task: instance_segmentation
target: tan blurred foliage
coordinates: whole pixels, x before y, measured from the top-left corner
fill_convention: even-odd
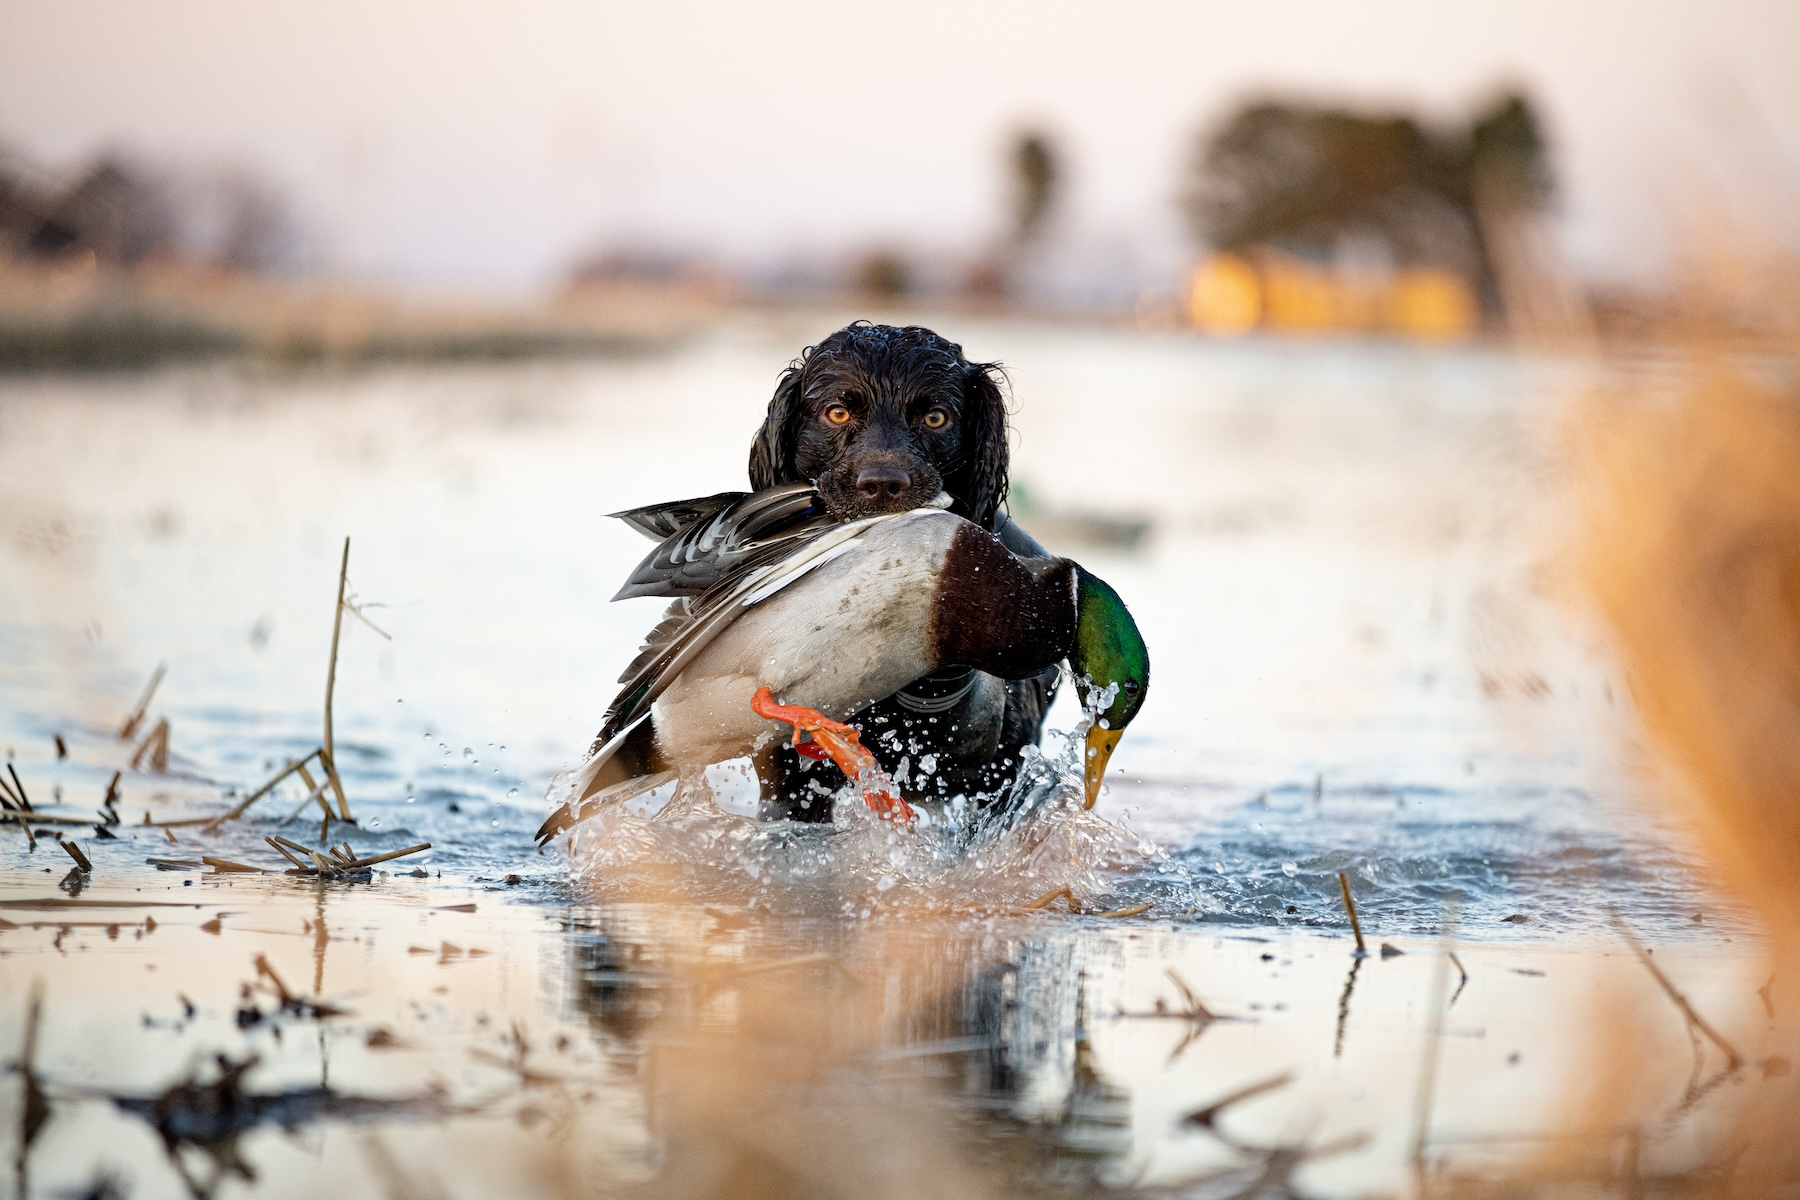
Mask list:
[[[1573,422],[1571,448],[1579,469],[1579,578],[1611,635],[1655,762],[1669,772],[1651,801],[1670,805],[1694,832],[1719,882],[1763,924],[1772,978],[1756,1008],[1768,1019],[1734,1027],[1746,1064],[1671,1105],[1667,1088],[1655,1082],[1687,1049],[1651,1036],[1645,1014],[1610,1010],[1596,1017],[1596,1098],[1572,1125],[1570,1142],[1503,1190],[1521,1194],[1583,1193],[1764,1196],[1800,1186],[1800,1149],[1790,1132],[1800,1093],[1790,1060],[1800,1041],[1800,871],[1800,459],[1800,340],[1795,337],[1791,262],[1711,251],[1652,342],[1654,369],[1642,375],[1643,386],[1599,396]]]

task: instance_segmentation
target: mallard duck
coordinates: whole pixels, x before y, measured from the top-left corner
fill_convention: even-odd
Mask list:
[[[1120,736],[1145,701],[1149,674],[1147,649],[1123,601],[1105,582],[1066,558],[1020,559],[992,534],[936,505],[839,523],[829,515],[810,485],[792,485],[750,493],[730,493],[614,514],[641,530],[665,538],[637,568],[614,599],[659,594],[677,598],[626,671],[587,761],[573,777],[574,797],[548,818],[537,834],[541,843],[609,803],[622,801],[709,765],[750,753],[797,712],[810,713],[815,728],[827,728],[925,675],[959,663],[1008,679],[1027,677],[1066,658],[1094,721],[1086,736],[1085,796],[1091,807]]]

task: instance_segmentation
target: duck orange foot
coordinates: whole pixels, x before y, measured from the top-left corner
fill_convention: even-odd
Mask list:
[[[751,709],[762,717],[791,724],[794,728],[792,743],[798,752],[817,761],[831,761],[849,778],[858,782],[862,789],[864,800],[880,819],[911,827],[915,818],[914,810],[897,792],[870,751],[861,746],[858,732],[850,726],[830,719],[812,708],[775,702],[770,687],[762,686],[751,698]]]

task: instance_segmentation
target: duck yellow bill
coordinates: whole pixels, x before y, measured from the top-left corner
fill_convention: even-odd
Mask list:
[[[1122,735],[1122,730],[1107,729],[1096,725],[1089,729],[1086,735],[1085,770],[1085,807],[1091,809],[1097,799],[1107,764]]]

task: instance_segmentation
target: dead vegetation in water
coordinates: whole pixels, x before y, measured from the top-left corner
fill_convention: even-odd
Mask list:
[[[279,823],[285,825],[316,804],[321,816],[318,850],[276,835],[264,839],[288,864],[261,865],[213,855],[151,863],[185,870],[190,862],[227,874],[282,873],[329,879],[368,879],[374,866],[430,850],[430,842],[381,853],[358,856],[348,843],[328,845],[332,823],[356,826],[343,782],[336,766],[333,711],[338,657],[345,615],[353,617],[384,638],[390,636],[373,623],[349,588],[348,569],[351,539],[345,538],[342,551],[324,693],[321,745],[290,761],[224,812],[208,815],[156,819],[146,810],[142,826],[161,829],[169,842],[177,843],[175,829],[193,830],[204,836],[216,836],[291,777],[298,777],[305,791],[300,806]],[[114,771],[96,821],[64,814],[40,814],[34,810],[10,762],[11,786],[0,778],[0,822],[20,825],[35,849],[34,825],[72,826],[95,825],[98,836],[115,837],[110,828],[122,823],[118,812],[120,771]],[[159,718],[133,752],[129,766],[161,772],[168,770],[168,718]],[[168,671],[167,664],[158,664],[119,730],[119,739],[129,744],[148,719],[150,707]],[[65,890],[77,890],[94,868],[78,846],[63,843],[76,860],[80,878],[64,881]]]
[[[1752,274],[1768,286],[1745,290],[1743,273],[1703,272],[1676,321],[1657,332],[1669,365],[1658,386],[1596,397],[1570,429],[1570,445],[1580,487],[1580,538],[1573,558],[1581,587],[1610,638],[1658,773],[1647,791],[1692,829],[1720,884],[1763,925],[1772,981],[1800,977],[1800,877],[1793,872],[1793,849],[1800,841],[1800,501],[1800,271],[1792,260],[1773,255]],[[1785,1194],[1800,1185],[1800,1145],[1790,1131],[1800,1089],[1785,1057],[1800,1038],[1800,1010],[1746,994],[1739,1008],[1764,1015],[1764,1026],[1730,1037],[1684,993],[1622,922],[1620,934],[1681,1018],[1694,1058],[1685,1086],[1674,1096],[1660,1083],[1678,1052],[1651,1033],[1646,1014],[1608,1013],[1596,1019],[1607,1035],[1592,1096],[1528,1169],[1482,1179],[1441,1167],[1423,1180],[1436,1195],[1586,1195],[1746,1197]],[[1709,1045],[1724,1061],[1710,1080],[1701,1078]],[[1740,1050],[1738,1037],[1753,1038],[1756,1049]],[[1766,1070],[1744,1069],[1761,1054]]]

